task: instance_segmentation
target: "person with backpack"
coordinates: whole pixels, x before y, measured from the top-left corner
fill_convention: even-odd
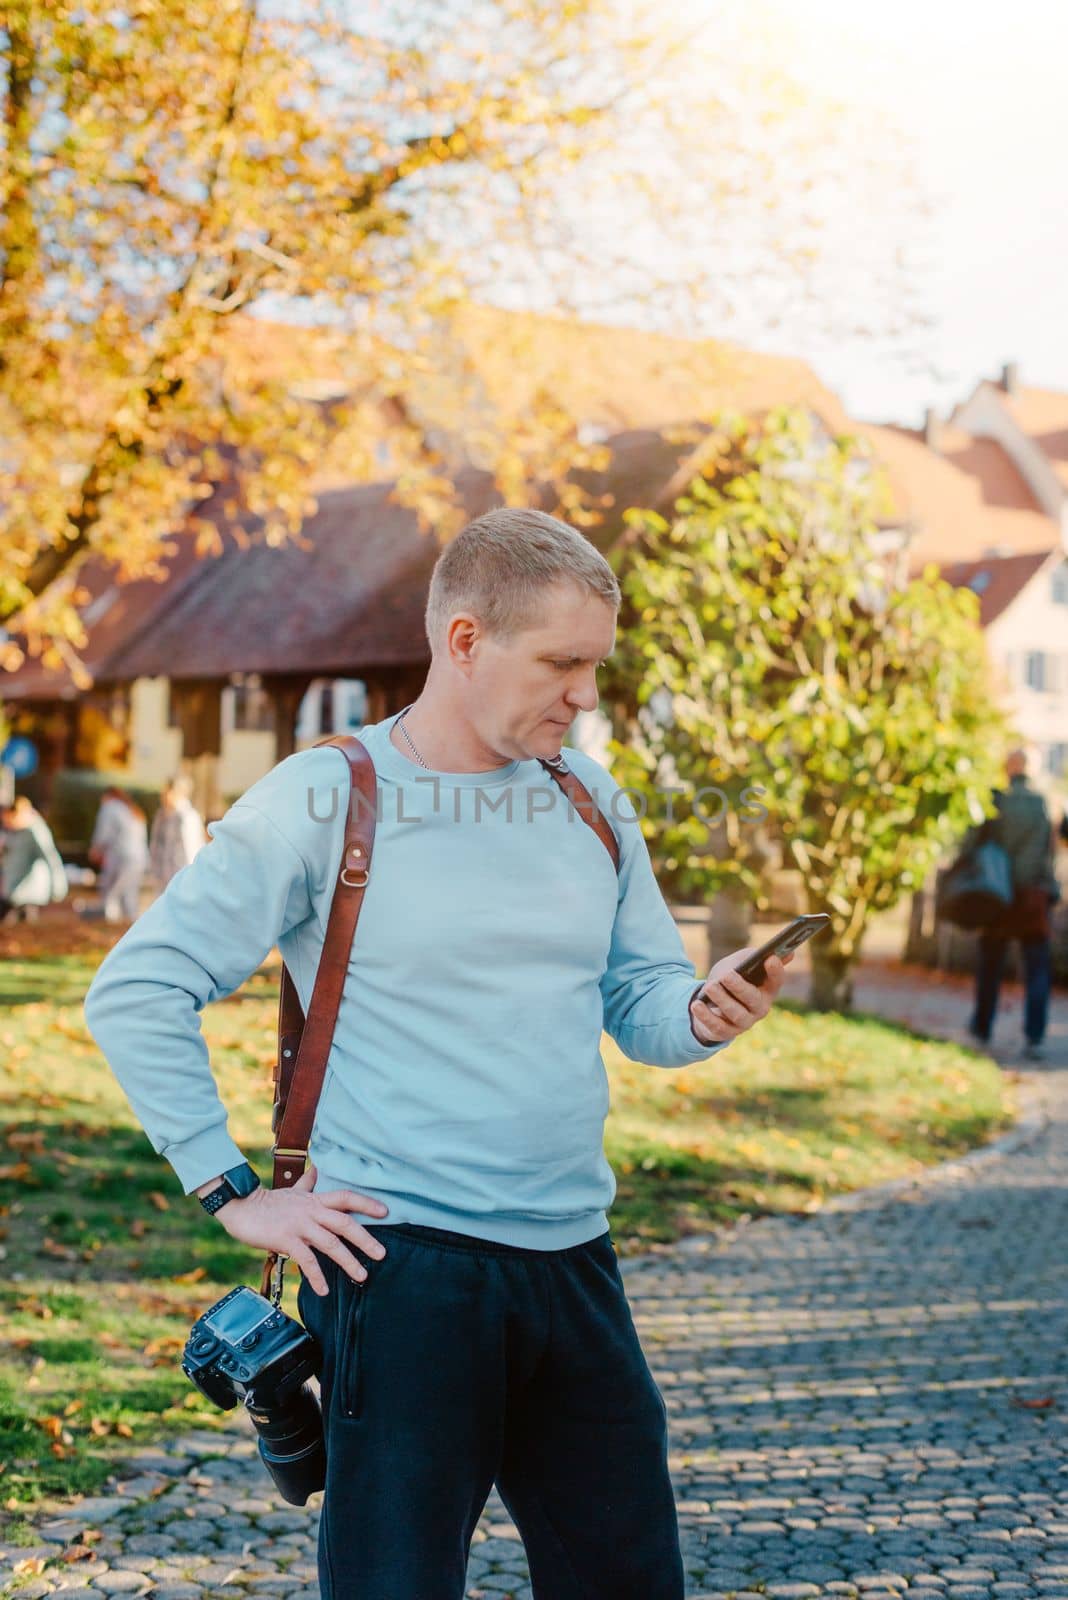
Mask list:
[[[1062,894],[1054,869],[1054,838],[1050,817],[1043,797],[1028,784],[1026,751],[1017,747],[1005,758],[1009,788],[995,792],[996,815],[974,829],[973,840],[988,839],[1000,845],[1008,857],[1011,869],[1012,901],[978,935],[974,1007],[967,1029],[979,1043],[990,1043],[1008,944],[1014,938],[1020,942],[1025,978],[1024,1055],[1027,1060],[1041,1060],[1048,1019],[1051,982],[1051,937],[1050,910]]]
[[[294,1259],[302,1274],[297,1307],[320,1346],[326,1477],[318,1540],[321,1600],[462,1600],[471,1537],[494,1482],[523,1537],[537,1600],[683,1600],[684,1577],[668,1458],[667,1411],[637,1338],[607,1220],[616,1185],[602,1142],[610,1092],[599,1045],[603,1027],[628,1057],[657,1069],[703,1062],[767,1015],[785,976],[783,960],[771,957],[762,988],[733,971],[750,951],[728,955],[700,982],[657,885],[634,803],[593,758],[561,745],[576,712],[597,707],[596,666],[613,650],[620,589],[608,563],[579,532],[541,512],[498,509],[469,524],[439,555],[425,616],[433,661],[415,703],[359,731],[378,791],[373,856],[366,875],[346,835],[349,775],[338,749],[320,745],[284,759],[210,827],[211,840],[105,958],[85,1000],[85,1018],[155,1147],[234,1239]],[[288,1187],[264,1189],[229,1134],[197,1016],[205,1003],[234,992],[277,943],[307,1014],[338,884],[362,893],[359,926],[340,964],[340,1000],[303,1174]],[[560,792],[570,773],[597,802],[597,819],[572,807]],[[293,1178],[304,1152],[276,1149],[276,1178]]]

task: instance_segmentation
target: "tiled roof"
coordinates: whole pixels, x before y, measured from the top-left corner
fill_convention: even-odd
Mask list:
[[[110,659],[118,649],[147,632],[188,584],[196,579],[205,563],[196,556],[194,539],[185,533],[168,537],[162,557],[160,577],[117,583],[113,567],[99,558],[89,558],[78,571],[74,587],[87,595],[79,608],[88,639],[78,654],[82,666],[93,681],[105,680]],[[47,666],[41,657],[28,655],[20,667],[0,675],[0,700],[76,699],[81,691],[67,665]]]
[[[1025,387],[1010,395],[1002,395],[1003,402],[1021,428],[1043,452],[1064,486],[1068,491],[1068,393]]]
[[[226,676],[237,671],[269,674],[360,675],[378,668],[424,664],[430,661],[423,620],[430,575],[441,548],[432,533],[420,529],[414,513],[392,501],[388,483],[320,491],[318,511],[304,523],[300,539],[276,547],[227,539],[223,554],[203,559],[144,627],[93,652],[93,676],[102,681],[165,675],[175,680]],[[612,467],[596,479],[597,490],[611,494],[619,507],[656,504],[685,447],[651,430],[633,430],[610,440]],[[459,481],[468,515],[475,516],[501,499],[488,475],[468,470]],[[593,541],[607,544],[619,523],[611,515]]]
[[[539,391],[554,397],[575,416],[618,432],[707,418],[717,411],[760,412],[777,406],[804,405],[817,412],[833,431],[848,431],[849,420],[836,396],[821,383],[802,360],[757,352],[720,341],[686,339],[626,327],[575,321],[564,317],[507,312],[486,306],[468,305],[454,323],[449,354],[454,372],[463,364],[479,378],[488,408],[503,416],[523,415]]]
[[[981,625],[987,626],[1006,609],[1050,558],[1051,551],[1039,551],[1026,554],[955,563],[942,569],[941,576],[956,587],[970,587],[979,596]]]
[[[428,583],[439,546],[408,511],[390,501],[388,484],[337,484],[336,464],[345,460],[344,439],[316,480],[320,509],[305,523],[300,540],[278,547],[227,541],[222,555],[195,559],[191,537],[176,534],[167,581],[126,584],[94,623],[82,659],[95,682],[161,675],[180,678],[224,676],[234,671],[349,673],[428,660],[422,619]],[[720,411],[754,412],[791,404],[807,405],[835,432],[850,426],[838,402],[804,363],[703,341],[470,306],[456,319],[415,395],[423,421],[451,431],[463,448],[488,412],[510,420],[527,416],[541,394],[556,399],[574,416],[611,434],[612,467],[597,486],[613,495],[616,509],[592,538],[603,546],[618,529],[620,512],[631,504],[655,504],[689,446],[673,439],[668,425],[707,418]],[[351,354],[340,340],[311,329],[237,319],[225,329],[231,363],[320,392],[350,381]],[[3,685],[10,698],[77,694],[70,675],[29,661]],[[500,500],[485,475],[469,471],[462,481],[471,515]],[[109,569],[87,562],[78,579],[95,601],[114,583]],[[197,511],[210,518],[210,501]]]
[[[469,303],[431,332],[425,368],[412,378],[410,397],[421,418],[461,438],[493,419],[526,419],[539,394],[555,400],[572,416],[613,433],[705,418],[718,411],[754,412],[791,404],[809,405],[835,431],[847,431],[850,422],[837,398],[802,360],[757,352],[721,341],[688,339],[655,332]],[[234,320],[227,329],[231,363],[301,386],[344,389],[358,384],[363,376],[358,358],[336,334],[248,317]]]
[[[909,560],[914,571],[927,562],[965,561],[995,549],[1003,553],[1048,552],[1059,545],[1059,530],[1051,518],[1040,508],[1012,461],[996,441],[972,436],[947,425],[940,430],[937,450],[927,445],[921,432],[903,428],[857,423],[854,430],[869,441],[874,454],[885,465],[892,492],[895,516],[912,531]]]
[[[430,574],[440,549],[433,535],[420,530],[414,513],[390,501],[390,485],[363,485],[321,493],[317,512],[304,523],[300,540],[274,547],[256,543],[240,549],[231,539],[222,555],[203,562],[197,578],[178,595],[153,628],[114,653],[106,663],[107,676],[127,681],[144,675],[176,678],[225,677],[236,671],[272,674],[356,675],[374,669],[429,661],[423,618]],[[476,515],[497,499],[484,475],[468,474],[461,482],[469,514]]]

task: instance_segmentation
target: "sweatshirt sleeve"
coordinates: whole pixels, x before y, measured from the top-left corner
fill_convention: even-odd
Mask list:
[[[708,1045],[697,1039],[690,1022],[689,1001],[701,986],[693,962],[687,958],[678,929],[656,881],[645,840],[626,791],[617,790],[611,806],[621,855],[618,900],[607,967],[600,984],[606,1030],[628,1058],[654,1066],[680,1067],[709,1058],[725,1048],[730,1041]]]
[[[102,963],[86,995],[85,1019],[155,1150],[169,1161],[187,1194],[245,1158],[230,1135],[201,1030],[199,1014],[207,1003],[231,994],[259,967],[280,936],[314,913],[308,871],[303,856],[267,814],[243,799],[209,828],[210,841],[120,939]]]

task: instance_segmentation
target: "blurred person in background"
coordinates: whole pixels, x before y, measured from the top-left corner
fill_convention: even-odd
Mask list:
[[[204,820],[191,801],[191,782],[185,775],[178,775],[162,790],[161,803],[152,822],[149,838],[149,873],[161,893],[177,872],[190,863],[207,840]]]
[[[998,812],[976,831],[1002,846],[1011,862],[1014,897],[999,923],[979,935],[974,1008],[968,1030],[981,1044],[990,1042],[1008,942],[1015,937],[1020,941],[1025,975],[1024,1054],[1028,1060],[1041,1059],[1048,1018],[1051,981],[1051,939],[1050,908],[1060,897],[1061,890],[1054,871],[1054,834],[1044,798],[1028,784],[1026,751],[1017,747],[1005,758],[1009,787],[994,794]]]
[[[47,823],[24,794],[0,809],[0,827],[2,834],[0,861],[0,919],[11,913],[33,916],[39,907],[66,897],[68,887],[65,870]]]
[[[90,843],[89,860],[99,869],[98,888],[105,921],[134,921],[139,913],[141,887],[148,863],[148,838],[146,816],[140,805],[116,785],[104,791]]]

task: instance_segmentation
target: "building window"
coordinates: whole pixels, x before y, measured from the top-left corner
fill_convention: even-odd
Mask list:
[[[368,708],[367,684],[362,680],[343,680],[338,686],[343,692],[343,716],[339,723],[339,730],[355,731],[362,727],[366,719]]]
[[[1046,748],[1046,771],[1055,778],[1062,778],[1068,771],[1068,742],[1059,741],[1049,744]]]
[[[1029,687],[1041,692],[1046,690],[1049,686],[1048,682],[1047,661],[1045,653],[1041,651],[1029,651],[1025,653],[1023,682]]]
[[[1056,568],[1052,576],[1051,595],[1054,603],[1068,605],[1068,561]]]
[[[264,688],[259,674],[234,674],[231,679],[232,715],[232,727],[238,731],[270,732],[274,730],[274,709],[270,696]]]
[[[331,734],[335,732],[335,698],[334,685],[331,681],[322,686],[320,694],[319,721],[322,730]]]
[[[363,680],[349,679],[313,680],[303,698],[298,715],[297,730],[297,741],[310,742],[338,733],[358,731],[365,723],[368,707],[367,687]]]

